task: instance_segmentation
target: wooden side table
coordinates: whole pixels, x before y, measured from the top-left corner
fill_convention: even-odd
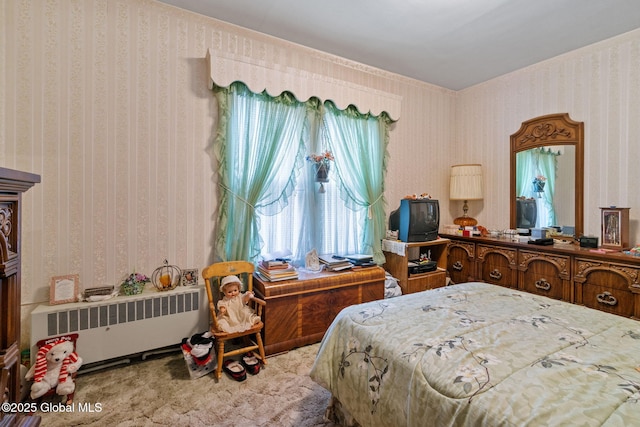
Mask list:
[[[263,337],[266,354],[274,354],[290,350],[297,347],[319,342],[339,311],[348,306],[384,298],[385,271],[380,267],[371,267],[343,272],[328,272],[314,273],[300,272],[298,280],[271,282],[261,279],[258,275],[254,275],[254,291],[259,298],[263,299],[267,302],[263,315],[264,326]]]
[[[435,240],[423,242],[409,242],[383,241],[383,251],[386,261],[383,267],[394,277],[397,279],[404,295],[407,294],[446,286],[447,254],[447,249],[450,239],[440,238]],[[419,258],[421,253],[430,253],[431,259],[437,262],[437,270],[419,274],[410,274],[408,265],[410,260]],[[401,254],[396,253],[392,248],[396,245],[402,246]],[[388,250],[384,249],[388,246]]]

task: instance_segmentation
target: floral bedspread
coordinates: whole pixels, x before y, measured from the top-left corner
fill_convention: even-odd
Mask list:
[[[563,425],[596,426],[623,426],[640,425],[640,322],[555,300],[484,283],[464,283],[443,288],[348,307],[338,315],[324,337],[311,373],[312,379],[330,391],[362,426],[559,426]]]

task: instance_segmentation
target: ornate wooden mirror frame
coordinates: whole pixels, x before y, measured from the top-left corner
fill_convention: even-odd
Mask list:
[[[583,202],[584,180],[584,122],[576,122],[570,119],[568,113],[560,113],[537,117],[523,122],[520,129],[510,137],[511,150],[510,171],[510,228],[516,228],[516,156],[518,152],[538,147],[560,145],[574,145],[575,152],[575,237],[583,234]]]

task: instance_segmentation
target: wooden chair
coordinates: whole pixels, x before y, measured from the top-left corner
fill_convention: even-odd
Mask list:
[[[261,335],[264,323],[261,321],[245,331],[229,333],[222,331],[219,325],[216,310],[217,301],[222,298],[220,291],[220,281],[227,275],[237,275],[246,287],[243,291],[253,291],[253,280],[254,265],[246,261],[228,261],[215,263],[203,269],[202,274],[205,282],[211,317],[210,331],[215,339],[217,348],[217,358],[216,379],[221,379],[224,358],[243,354],[250,351],[258,350],[259,358],[265,366],[267,362]],[[250,307],[255,310],[256,314],[261,317],[265,301],[254,297],[249,302]],[[242,347],[233,346],[227,342],[238,339],[244,340]]]

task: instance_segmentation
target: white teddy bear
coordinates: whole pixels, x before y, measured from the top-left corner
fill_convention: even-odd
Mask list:
[[[72,373],[77,372],[82,364],[82,358],[74,352],[74,346],[72,342],[64,339],[57,339],[40,347],[36,358],[36,362],[29,370],[26,375],[27,380],[33,379],[30,395],[32,399],[36,399],[42,396],[55,387],[57,395],[67,395],[73,393],[75,389],[75,384],[71,375]]]

